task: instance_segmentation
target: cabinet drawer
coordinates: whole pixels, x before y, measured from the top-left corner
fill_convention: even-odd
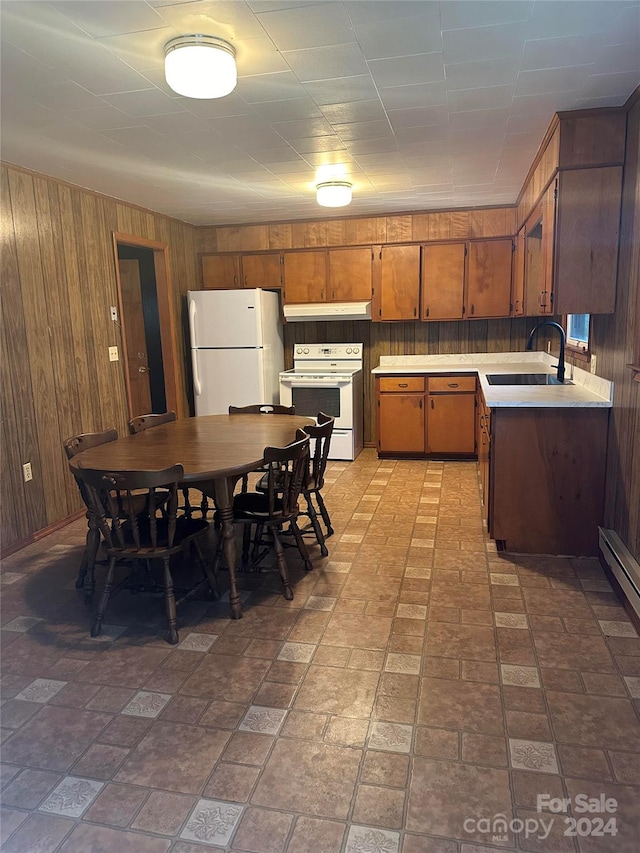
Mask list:
[[[381,377],[379,387],[381,392],[424,392],[425,388],[425,380],[423,376],[411,376],[407,377]]]
[[[445,392],[449,393],[462,392],[475,392],[476,388],[476,381],[474,376],[432,376],[428,378],[428,388],[429,392]]]

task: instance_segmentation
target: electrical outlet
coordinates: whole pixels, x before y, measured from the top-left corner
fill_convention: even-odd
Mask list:
[[[23,476],[24,482],[30,482],[33,478],[31,463],[28,462],[23,464],[22,469],[23,467]]]
[[[111,319],[114,323],[118,321],[118,316],[117,307],[115,306],[110,306]]]
[[[596,355],[592,353],[590,357],[590,370],[592,374],[596,374]]]
[[[119,360],[118,347],[116,346],[110,346],[109,349],[109,360],[113,362],[117,361]]]

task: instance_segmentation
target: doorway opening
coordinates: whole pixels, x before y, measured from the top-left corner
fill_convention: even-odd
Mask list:
[[[116,234],[114,235],[114,247],[120,316],[122,331],[123,364],[130,418],[150,413],[160,413],[171,409],[176,410],[176,382],[173,334],[173,314],[171,309],[170,286],[168,271],[168,246],[131,235]]]

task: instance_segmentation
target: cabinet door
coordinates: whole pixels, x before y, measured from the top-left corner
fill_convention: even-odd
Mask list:
[[[381,248],[380,291],[377,319],[384,321],[391,320],[412,320],[418,318],[419,306],[420,271],[420,245],[409,245],[407,246],[385,246]]]
[[[259,254],[243,255],[242,260],[242,280],[244,288],[254,288],[275,289],[281,287],[281,255],[277,253],[263,253]]]
[[[310,303],[326,301],[326,250],[287,252],[283,253],[284,291],[284,303]]]
[[[543,277],[544,285],[539,305],[539,314],[554,314],[554,295],[555,285],[554,278],[555,256],[556,249],[555,242],[557,199],[557,183],[553,182],[546,191],[542,204],[542,257]]]
[[[204,289],[232,289],[240,287],[240,259],[238,255],[229,254],[201,255],[202,265],[202,280]]]
[[[357,301],[370,300],[372,291],[372,248],[353,248],[351,249],[332,249],[328,251],[329,277],[328,297],[329,301]]]
[[[393,393],[379,395],[378,410],[378,450],[382,453],[406,453],[423,454],[425,450],[424,396],[420,394],[410,394]]]
[[[535,316],[543,313],[542,305],[545,291],[545,266],[543,247],[543,215],[545,207],[544,200],[532,211],[524,226],[524,290],[525,312],[526,316]]]
[[[511,277],[513,246],[511,239],[504,240],[476,241],[469,242],[467,305],[466,318],[508,317],[510,313]]]
[[[463,315],[466,243],[456,243],[428,245],[422,246],[422,320],[462,319]]]
[[[453,393],[451,394],[429,394],[427,405],[427,453],[456,454],[475,454],[475,394]]]
[[[525,251],[526,252],[525,230],[524,225],[519,231],[516,238],[514,259],[513,282],[511,304],[511,316],[523,316],[525,311],[524,300]]]

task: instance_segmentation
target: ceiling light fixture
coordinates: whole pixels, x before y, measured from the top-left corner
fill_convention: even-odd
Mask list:
[[[237,81],[237,71],[235,59],[235,50],[232,45],[220,38],[201,34],[178,36],[165,44],[165,77],[168,84],[175,92],[186,97],[202,99],[212,99],[226,96],[235,88]]]
[[[316,185],[317,197],[317,203],[322,206],[327,207],[341,207],[350,204],[352,200],[352,185],[349,181],[335,180],[320,183]]]

